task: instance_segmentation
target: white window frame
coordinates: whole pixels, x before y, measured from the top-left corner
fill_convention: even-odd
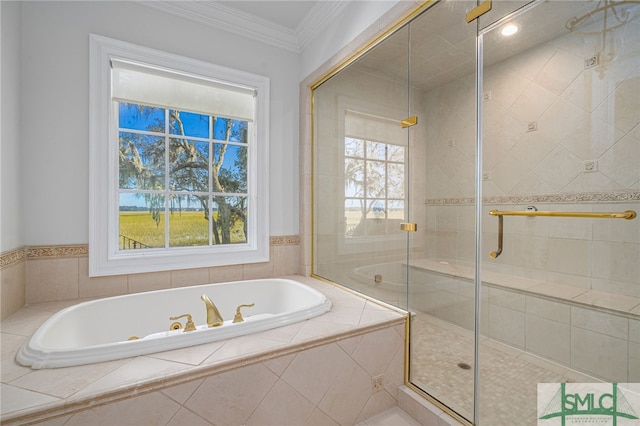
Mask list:
[[[269,151],[268,147],[269,125],[269,78],[105,37],[90,34],[90,121],[89,256],[89,277],[197,268],[261,262],[269,261]],[[111,80],[111,59],[137,62],[200,78],[253,89],[256,93],[255,106],[253,143],[248,145],[248,195],[247,242],[242,244],[229,244],[200,247],[181,247],[147,250],[118,250],[119,202],[116,196],[118,183],[118,148],[117,123],[113,124],[114,114]]]

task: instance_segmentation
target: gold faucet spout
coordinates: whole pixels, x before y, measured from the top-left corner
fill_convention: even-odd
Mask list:
[[[207,323],[208,327],[215,327],[223,325],[224,320],[216,306],[206,294],[201,295],[201,300],[205,302],[207,313]]]

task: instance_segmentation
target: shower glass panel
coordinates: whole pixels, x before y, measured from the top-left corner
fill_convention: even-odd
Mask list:
[[[550,413],[536,410],[552,407],[552,395],[537,394],[537,383],[553,383],[550,388],[558,390],[561,382],[640,382],[640,261],[640,225],[637,220],[598,218],[503,215],[502,249],[500,253],[499,217],[488,213],[493,210],[505,212],[614,212],[639,209],[640,171],[640,47],[639,4],[585,1],[553,1],[533,3],[480,31],[483,48],[482,78],[483,246],[481,255],[483,290],[480,349],[479,425],[535,425],[539,416]]]
[[[476,140],[475,51],[476,25],[465,23],[465,12],[475,6],[475,1],[450,1],[437,3],[410,23],[410,83],[415,93],[412,103],[419,118],[418,125],[413,128],[412,160],[419,173],[411,188],[422,196],[417,222],[419,231],[410,237],[408,281],[411,337],[409,370],[410,382],[468,420],[473,421],[474,401],[474,344],[475,306],[474,266],[475,250],[475,177]]]
[[[401,121],[407,118],[409,109],[408,56],[409,30],[405,27],[396,32],[323,83],[313,93],[313,166],[314,170],[313,189],[313,273],[403,309],[407,309],[406,272],[407,234],[401,230],[401,223],[409,220],[411,201],[409,182],[416,178],[410,174],[409,132],[401,126]]]
[[[579,213],[640,211],[640,2],[627,1],[497,1],[492,11],[467,25],[465,13],[476,6],[476,1],[453,0],[430,3],[408,23],[313,88],[313,198],[312,273],[410,312],[408,368],[410,386],[426,393],[432,402],[470,424],[493,426],[536,425],[540,414],[538,383],[640,383],[640,219],[565,217]],[[402,232],[401,222],[417,223],[417,232]],[[399,122],[416,115],[418,124],[403,129]],[[514,25],[511,36],[502,34],[509,23]]]

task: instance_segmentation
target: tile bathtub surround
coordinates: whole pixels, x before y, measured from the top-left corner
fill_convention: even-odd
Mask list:
[[[1,304],[0,309],[0,320],[4,319],[24,306],[25,302],[25,267],[24,250],[20,249],[8,253],[2,256],[2,264],[0,270],[0,283],[1,293],[0,300]]]
[[[33,370],[17,365],[14,360],[16,351],[48,316],[72,302],[51,302],[28,305],[2,322],[2,424],[46,423],[85,424],[102,419],[102,424],[133,424],[140,422],[169,425],[178,424],[281,424],[284,418],[292,424],[355,424],[396,405],[398,388],[403,384],[405,315],[310,277],[290,276],[324,293],[333,302],[333,310],[320,317],[276,329],[224,341],[116,361],[58,369]],[[385,389],[374,392],[372,378],[382,376]]]
[[[190,285],[262,278],[300,273],[300,237],[295,236],[274,236],[270,238],[270,261],[263,263],[159,272],[155,273],[94,277],[88,277],[88,245],[41,246],[20,248],[0,255],[2,276],[2,319],[6,318],[26,304],[80,298],[113,296]]]

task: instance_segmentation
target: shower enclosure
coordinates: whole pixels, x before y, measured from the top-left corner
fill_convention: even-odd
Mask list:
[[[497,1],[491,10],[475,19],[476,2],[458,0],[427,3],[365,50],[313,85],[312,273],[410,312],[407,383],[464,423],[483,425],[535,425],[545,411],[537,397],[537,383],[640,383],[640,220],[635,217],[640,208],[640,4],[635,1]]]

